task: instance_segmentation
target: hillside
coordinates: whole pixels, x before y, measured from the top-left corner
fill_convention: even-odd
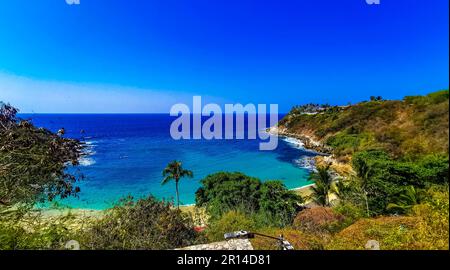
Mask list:
[[[115,249],[171,249],[187,247],[191,249],[229,248],[279,249],[279,244],[273,237],[281,235],[296,249],[318,250],[367,249],[395,250],[400,249],[434,249],[449,250],[449,188],[448,183],[449,91],[442,91],[423,96],[407,97],[400,101],[388,101],[373,96],[370,101],[347,106],[334,106],[310,104],[296,107],[279,123],[278,130],[283,134],[303,139],[307,147],[333,154],[321,159],[325,161],[333,161],[333,165],[317,163],[316,169],[310,173],[309,180],[315,184],[300,194],[288,189],[280,180],[265,181],[237,172],[218,172],[207,176],[200,181],[201,186],[195,193],[196,205],[182,211],[169,201],[160,200],[150,194],[141,198],[125,197],[109,209],[93,213],[78,209],[59,209],[57,203],[49,210],[64,213],[52,216],[47,209],[33,208],[36,203],[75,195],[79,192],[76,175],[64,173],[69,164],[76,165],[85,144],[36,127],[16,117],[17,109],[5,104],[0,104],[0,154],[0,184],[8,188],[0,190],[0,249],[71,249],[75,240],[80,249],[94,250]],[[238,246],[223,242],[225,233],[243,230],[271,236],[257,237]],[[172,162],[164,171],[176,173],[183,170],[180,162]],[[344,167],[349,174],[342,173]]]
[[[380,97],[372,97],[370,101],[366,101],[347,106],[317,106],[306,105],[294,107],[279,123],[279,129],[281,134],[285,133],[294,134],[300,137],[306,137],[319,142],[323,150],[331,152],[342,161],[348,161],[354,152],[372,149],[384,150],[396,159],[415,160],[427,154],[448,154],[449,140],[449,90],[443,90],[423,96],[408,96],[401,100],[384,100]]]

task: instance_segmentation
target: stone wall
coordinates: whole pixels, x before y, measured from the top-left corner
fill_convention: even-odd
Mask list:
[[[248,239],[231,239],[231,240],[200,245],[190,246],[178,249],[179,250],[253,250],[251,243]]]

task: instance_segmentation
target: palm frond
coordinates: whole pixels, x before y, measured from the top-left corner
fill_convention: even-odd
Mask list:
[[[181,177],[187,177],[192,178],[193,176],[193,172],[189,170],[182,170],[180,174]]]
[[[175,178],[171,175],[166,175],[163,179],[161,183],[163,185],[167,184],[169,182]]]

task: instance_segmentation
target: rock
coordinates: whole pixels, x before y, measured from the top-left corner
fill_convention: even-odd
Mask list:
[[[65,245],[65,248],[69,250],[80,250],[80,245],[78,241],[74,240],[72,240],[68,241]]]
[[[368,240],[365,246],[366,249],[369,250],[380,250],[380,245],[378,241],[374,240]]]

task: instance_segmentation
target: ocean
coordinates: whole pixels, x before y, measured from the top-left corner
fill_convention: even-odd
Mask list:
[[[61,128],[66,129],[65,137],[80,139],[87,144],[87,154],[76,168],[70,168],[73,172],[83,174],[85,179],[77,184],[82,189],[77,198],[68,198],[58,202],[63,205],[71,208],[102,209],[110,207],[121,198],[130,195],[137,198],[151,194],[158,198],[172,200],[175,196],[175,184],[161,185],[162,171],[171,160],[181,160],[184,168],[194,171],[194,178],[180,180],[180,203],[185,205],[195,203],[195,192],[200,186],[199,181],[208,175],[219,171],[240,172],[264,180],[281,180],[289,189],[309,185],[307,178],[311,168],[302,161],[316,154],[302,148],[300,142],[290,138],[279,138],[278,147],[272,151],[259,151],[259,140],[246,139],[220,140],[173,140],[170,135],[170,125],[175,118],[165,114],[22,114],[18,117],[29,120],[38,127],[43,127],[55,132]]]

